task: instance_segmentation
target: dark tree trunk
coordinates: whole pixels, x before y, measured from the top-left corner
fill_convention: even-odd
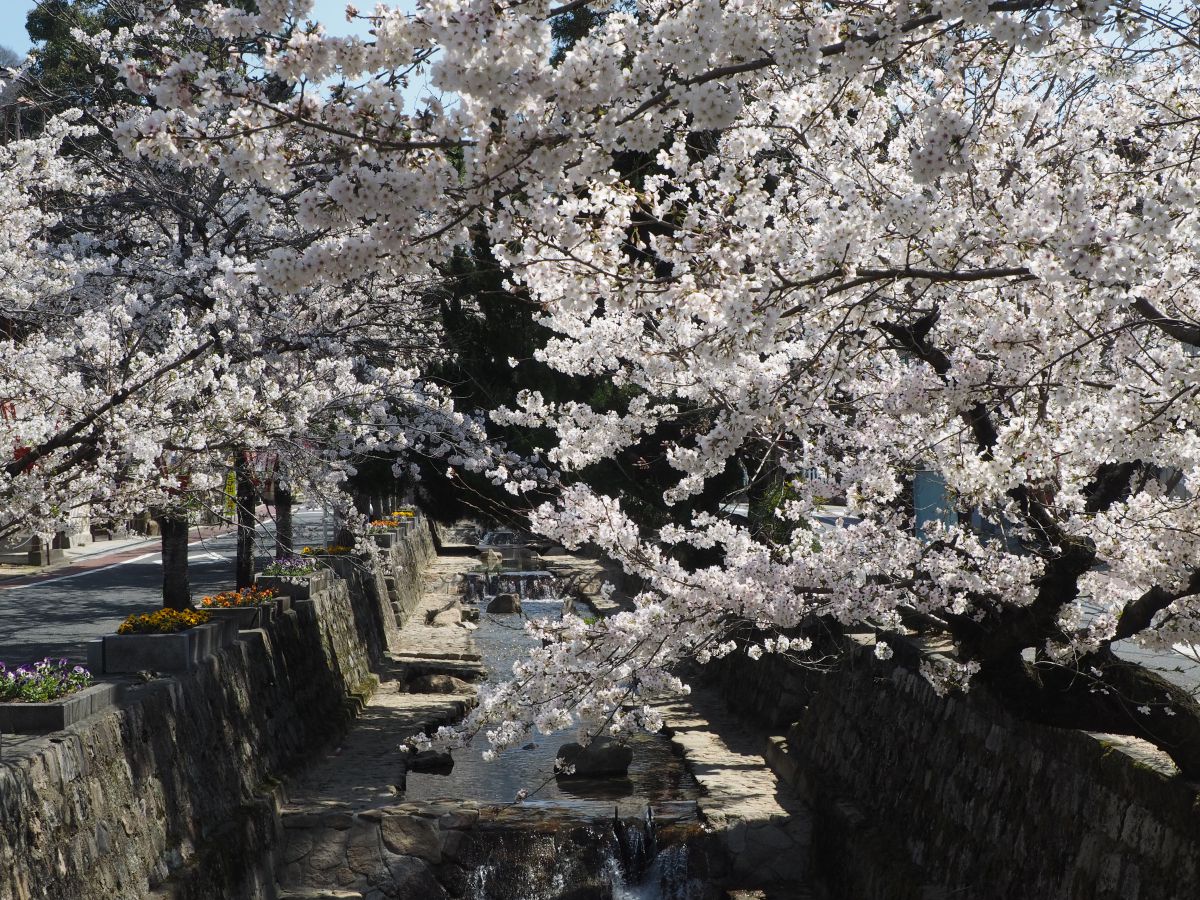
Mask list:
[[[155,516],[160,530],[163,572],[163,607],[181,610],[191,608],[191,600],[188,569],[188,537],[189,527],[185,514],[165,512]]]
[[[1157,746],[1171,757],[1186,778],[1200,779],[1200,706],[1190,693],[1143,666],[1119,658],[1105,646],[1070,665],[1041,660],[1034,666],[1017,657],[1006,666],[992,665],[980,673],[994,695],[1003,701],[1014,714],[1049,726],[1136,736]]]
[[[277,482],[275,490],[276,559],[294,555],[292,512],[293,501],[291,492],[289,487],[285,487],[282,482]]]
[[[238,453],[235,462],[237,527],[236,587],[240,589],[252,586],[254,582],[254,543],[256,494],[250,473],[248,461],[244,453]]]

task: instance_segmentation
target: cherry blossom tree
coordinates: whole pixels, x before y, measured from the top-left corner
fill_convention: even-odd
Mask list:
[[[555,439],[525,460],[454,454],[452,464],[480,468],[515,495],[556,485],[559,498],[533,511],[534,526],[570,546],[595,544],[647,584],[631,610],[596,624],[573,618],[537,626],[550,641],[517,667],[515,681],[486,695],[467,724],[501,747],[573,721],[619,729],[658,724],[651,700],[679,688],[678,662],[738,651],[730,629],[747,621],[757,630],[746,653],[805,653],[814,623],[876,631],[880,656],[903,635],[948,638],[956,652],[928,658],[924,671],[939,690],[981,682],[1021,713],[1060,724],[1139,734],[1167,750],[1188,774],[1200,773],[1200,710],[1185,692],[1113,651],[1123,638],[1164,645],[1195,638],[1198,543],[1196,404],[1197,151],[1200,128],[1196,5],[1027,0],[822,4],[745,0],[651,0],[635,5],[427,0],[412,15],[381,5],[370,12],[371,38],[333,37],[305,24],[304,0],[261,0],[257,12],[212,5],[194,18],[150,4],[143,25],[97,46],[146,104],[113,132],[130,157],[205,170],[296,205],[296,222],[314,236],[256,257],[255,279],[304,317],[312,300],[366,275],[409,284],[426,278],[479,228],[552,334],[538,359],[566,375],[606,379],[624,395],[616,409],[528,392],[494,421],[549,430]],[[583,472],[670,425],[678,436],[663,451],[677,475],[663,502],[684,505],[732,465],[785,480],[771,529],[751,529],[707,512],[653,530],[629,515],[622,499],[590,486]],[[910,485],[918,471],[938,472],[964,516],[914,532]],[[585,6],[603,14],[567,48],[554,45],[553,21]],[[174,52],[175,37],[200,28],[224,42],[226,55]],[[831,496],[845,497],[854,523],[827,529],[817,519]],[[156,43],[158,59],[130,52],[138,40]],[[433,92],[414,100],[413,85],[427,78]]]
[[[150,506],[163,529],[165,603],[187,606],[186,551],[188,511],[218,499],[229,467],[249,451],[269,448],[285,458],[293,478],[321,493],[335,494],[358,454],[425,449],[436,452],[447,431],[461,437],[474,427],[455,412],[440,391],[420,382],[419,363],[439,352],[435,330],[417,291],[375,273],[338,286],[282,294],[263,284],[256,266],[274,253],[302,248],[316,237],[352,239],[361,226],[319,229],[297,223],[295,203],[224,176],[163,161],[126,160],[111,139],[114,123],[143,112],[135,104],[116,102],[52,117],[43,135],[2,147],[5,176],[0,182],[8,207],[0,263],[7,277],[0,293],[6,336],[0,372],[0,441],[13,450],[0,478],[0,528],[51,532],[75,508],[117,518]]]

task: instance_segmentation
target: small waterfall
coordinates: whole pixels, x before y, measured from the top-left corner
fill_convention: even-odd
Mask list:
[[[490,572],[484,571],[466,573],[465,597],[471,601],[478,603],[484,602],[502,593],[514,593],[523,600],[547,600],[562,597],[563,588],[559,579],[549,572],[535,571]]]
[[[657,842],[652,809],[648,806],[643,820],[622,819],[615,810],[613,820],[613,830],[622,876],[625,883],[636,883],[640,881],[657,854]]]
[[[702,900],[712,895],[694,871],[687,843],[674,844],[660,849],[654,818],[648,807],[645,817],[614,817],[606,825],[603,821],[582,825],[577,822],[552,833],[506,833],[492,836],[479,864],[468,872],[463,895],[466,900]]]

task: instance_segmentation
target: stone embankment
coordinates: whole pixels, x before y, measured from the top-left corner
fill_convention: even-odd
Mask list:
[[[447,896],[433,868],[453,859],[464,829],[476,824],[478,806],[459,802],[438,805],[402,804],[406,755],[399,751],[406,739],[462,718],[472,698],[471,694],[412,691],[443,675],[466,681],[483,674],[467,628],[443,615],[457,608],[460,573],[474,564],[468,557],[437,558],[426,568],[419,597],[392,653],[387,656],[386,678],[346,738],[322,757],[288,789],[288,801],[280,813],[283,828],[278,879],[285,897],[332,896],[320,891],[341,891],[343,897],[374,896],[435,898]]]
[[[713,668],[730,704],[776,730],[765,746],[782,782],[813,809],[813,872],[831,898],[859,900],[939,900],[962,896],[985,900],[1025,897],[1052,900],[1183,900],[1195,897],[1200,878],[1200,787],[1183,779],[1162,752],[1136,739],[1045,727],[1016,719],[979,690],[941,698],[900,656],[885,662],[874,658],[872,636],[858,634],[843,665],[824,675],[773,657],[755,663],[736,653]]]
[[[203,898],[270,897],[274,891],[274,851],[279,843],[280,781],[302,769],[317,752],[339,738],[376,691],[391,645],[399,646],[398,621],[410,615],[420,598],[421,577],[434,552],[423,525],[377,562],[366,563],[360,578],[340,579],[265,629],[246,630],[234,646],[204,661],[197,671],[178,677],[148,677],[144,683],[126,684],[120,705],[51,736],[5,739],[0,766],[0,899],[13,900],[139,900],[146,897]]]

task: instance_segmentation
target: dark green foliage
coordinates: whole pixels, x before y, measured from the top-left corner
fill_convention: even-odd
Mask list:
[[[93,35],[105,30],[115,31],[135,23],[134,4],[127,0],[41,0],[28,16],[26,26],[33,47],[34,63],[29,76],[34,87],[28,94],[37,108],[27,113],[31,126],[66,109],[77,107],[85,109],[106,108],[118,103],[147,103],[152,101],[134,95],[101,64],[98,53],[71,36],[74,28]],[[151,61],[162,51],[153,43],[161,38],[151,38],[133,54]],[[204,6],[204,0],[177,0],[175,6],[184,14]],[[205,45],[203,36],[197,33],[197,50],[224,54],[222,47]],[[230,4],[249,10],[256,9],[256,0],[229,0]]]
[[[605,21],[612,12],[620,11],[632,13],[636,13],[637,5],[633,0],[613,0],[607,3],[599,0],[554,17],[551,23],[551,32],[554,43],[554,48],[551,58],[551,63],[558,66],[567,52],[582,38]],[[561,5],[566,6],[570,0],[562,0]]]

